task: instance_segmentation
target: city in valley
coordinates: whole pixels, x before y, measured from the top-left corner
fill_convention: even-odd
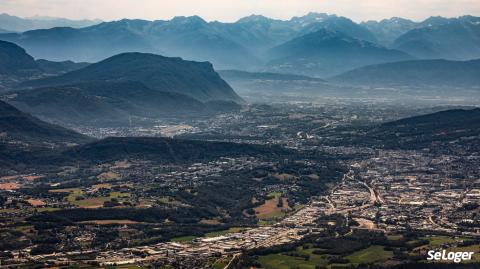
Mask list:
[[[95,0],[95,6],[84,1],[15,1],[0,1],[0,269],[129,269],[138,268],[183,269],[388,269],[472,269],[480,266],[480,27],[479,9],[469,1],[424,0],[380,1],[349,1],[348,8],[339,1],[259,1],[258,5],[240,1],[119,1]],[[326,9],[339,15],[314,12]],[[298,10],[313,10],[306,14],[298,14]]]
[[[185,268],[219,266],[226,267],[249,262],[257,263],[269,255],[290,255],[298,248],[316,249],[315,244],[338,237],[355,246],[365,237],[381,237],[378,243],[360,247],[358,251],[374,251],[378,244],[415,245],[400,252],[411,259],[425,256],[429,248],[470,249],[478,248],[480,188],[478,164],[480,156],[469,148],[472,144],[455,141],[440,149],[424,147],[413,149],[408,145],[394,149],[382,145],[377,148],[365,146],[373,137],[363,134],[365,127],[390,118],[392,106],[379,104],[376,110],[356,104],[351,110],[341,105],[287,104],[270,107],[253,105],[237,113],[223,114],[214,119],[203,119],[173,124],[165,123],[133,128],[111,128],[91,135],[102,136],[109,132],[117,132],[125,136],[138,136],[137,131],[148,137],[179,137],[183,139],[211,136],[209,141],[242,143],[252,145],[286,148],[271,155],[266,154],[246,156],[222,154],[205,161],[186,161],[170,164],[140,156],[134,159],[119,160],[96,165],[76,164],[63,166],[59,169],[32,170],[27,173],[2,177],[3,208],[1,212],[4,230],[23,234],[15,243],[26,247],[2,253],[6,265],[47,264],[63,266],[77,264],[104,266],[145,265]],[[53,240],[58,249],[51,253],[41,253],[40,247],[46,245],[31,240]],[[310,252],[325,265],[337,263],[326,253]],[[397,252],[384,251],[386,256],[378,261],[395,264]],[[422,114],[421,110],[398,108],[398,118],[411,114]],[[137,209],[140,213],[118,216],[109,210]],[[176,211],[195,212],[189,220],[180,213],[169,214]],[[225,180],[231,180],[233,185],[227,188],[219,185]],[[205,214],[204,208],[217,207],[214,214]],[[351,131],[362,137],[360,142],[354,140]],[[205,202],[209,194],[219,201]],[[267,250],[277,249],[280,254],[269,254]],[[88,134],[89,128],[78,130]],[[60,216],[54,212],[66,212]]]

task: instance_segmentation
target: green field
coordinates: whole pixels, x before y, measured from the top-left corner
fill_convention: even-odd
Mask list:
[[[215,237],[225,235],[227,234],[240,232],[245,229],[241,227],[231,227],[231,228],[224,230],[217,231],[211,232],[205,234],[204,237]]]
[[[456,241],[455,238],[446,236],[435,236],[431,237],[423,238],[429,240],[429,246],[433,247],[434,248],[439,247],[442,245],[450,243],[454,243]]]
[[[280,192],[271,192],[267,195],[267,199],[271,199],[278,198],[283,194]]]
[[[184,243],[185,242],[190,242],[194,239],[198,237],[196,236],[183,236],[179,237],[176,237],[171,239],[172,242]]]
[[[114,192],[110,192],[108,196],[102,196],[83,198],[85,194],[81,189],[77,188],[70,189],[65,189],[69,194],[66,199],[70,204],[75,205],[79,207],[90,208],[94,208],[103,207],[103,203],[112,199],[116,199],[120,202],[127,201],[130,199],[131,195],[130,193]],[[57,189],[56,192],[60,192]]]
[[[367,246],[354,252],[349,252],[348,248],[344,248],[340,246],[325,249],[308,242],[292,251],[271,254],[267,255],[259,256],[257,260],[262,266],[262,268],[288,269],[293,268],[307,269],[310,268],[314,269],[317,266],[329,268],[334,267],[348,267],[353,265],[355,266],[362,263],[366,264],[384,262],[394,257],[393,251],[385,251],[384,246],[378,245]],[[339,252],[339,249],[344,250]]]
[[[312,261],[305,261],[305,259],[298,257],[294,257],[281,254],[272,254],[268,255],[259,257],[258,261],[259,261],[263,268],[268,269],[289,269],[293,268],[306,269],[315,269],[316,263]]]
[[[359,264],[360,263],[369,263],[385,261],[393,257],[393,252],[391,251],[385,251],[383,246],[371,246],[371,247],[358,251],[346,257],[351,263]]]
[[[480,245],[478,244],[469,246],[464,247],[460,247],[452,248],[447,249],[447,251],[458,252],[474,252],[474,255],[472,256],[472,260],[468,261],[463,261],[466,263],[480,263]]]
[[[222,230],[211,232],[204,234],[204,237],[209,237],[207,238],[214,237],[215,237],[238,232],[242,231],[245,228],[239,227],[231,227],[231,228],[224,230]],[[189,235],[188,236],[184,236],[172,238],[171,241],[174,242],[185,243],[190,242],[196,238],[200,237],[199,236]]]
[[[272,225],[278,222],[279,221],[273,220],[259,220],[257,223],[258,226],[265,226]]]
[[[394,249],[398,250],[403,248],[403,258],[416,257],[426,249],[432,249],[447,244],[457,244],[462,241],[470,241],[473,243],[471,238],[444,236],[422,236],[417,238],[413,237],[408,241],[402,241],[405,237],[391,234],[388,238],[390,242],[399,241],[396,243],[405,243],[396,247],[389,247],[393,250],[385,250],[385,245],[372,245],[364,244],[362,248],[358,248],[358,242],[364,242],[358,238],[354,241],[350,241],[351,248],[347,247],[350,239],[346,239],[332,238],[333,242],[325,241],[329,244],[322,246],[322,243],[307,243],[291,251],[286,251],[265,255],[257,256],[256,260],[264,269],[286,269],[295,268],[306,269],[310,268],[314,269],[317,266],[329,268],[338,268],[356,266],[360,264],[381,264],[395,258],[399,258],[394,256]],[[461,247],[452,247],[447,249],[447,251],[462,252],[474,252],[473,259],[466,263],[480,263],[480,245],[477,243],[472,245]],[[411,251],[404,250],[415,245],[422,245],[416,248]],[[336,240],[345,240],[343,241],[334,241]]]
[[[325,259],[326,255],[321,255],[313,254],[313,251],[319,249],[311,248],[304,249],[303,247],[299,247],[293,252],[289,252],[292,253],[302,255],[308,255],[309,257],[307,260],[302,257],[297,257],[286,255],[287,253],[272,254],[263,256],[260,256],[258,260],[264,268],[287,269],[293,268],[308,269],[314,269],[316,265],[325,265],[328,263]]]
[[[149,267],[134,265],[119,265],[117,266],[106,266],[105,269],[142,269],[147,268]]]

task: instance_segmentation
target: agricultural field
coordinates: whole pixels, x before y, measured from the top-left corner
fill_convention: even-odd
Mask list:
[[[312,261],[308,261],[303,258],[299,257],[295,257],[281,254],[271,254],[271,255],[260,257],[259,261],[263,268],[270,269],[270,268],[281,269],[299,268],[302,269],[315,269],[316,264]]]
[[[196,238],[198,237],[195,236],[182,236],[180,237],[176,237],[171,239],[172,242],[182,243],[186,242],[190,242]]]
[[[288,200],[284,196],[283,198],[281,192],[272,192],[267,195],[267,200],[261,205],[254,208],[255,214],[258,219],[266,223],[269,223],[269,221],[276,221],[284,218],[291,209],[288,205]]]
[[[316,254],[316,250],[320,250],[317,248],[309,248],[305,249],[302,247],[298,247],[295,251],[277,254],[272,254],[259,257],[258,261],[262,266],[264,268],[286,269],[295,268],[314,269],[318,266],[325,266],[328,268],[335,266],[345,265],[343,266],[357,265],[361,263],[369,263],[385,261],[393,257],[393,253],[390,251],[385,251],[383,246],[372,246],[355,252],[343,258],[328,254]],[[342,263],[334,263],[338,261]]]
[[[131,196],[130,193],[114,191],[109,192],[105,195],[93,195],[88,193],[81,188],[69,188],[67,189],[60,189],[50,190],[50,192],[55,193],[68,193],[66,200],[69,204],[83,208],[88,208],[92,209],[105,207],[104,206],[106,202],[112,202],[112,206],[119,205],[124,202],[128,202]],[[99,189],[105,189],[107,190],[111,188],[111,184],[98,184],[92,186],[92,189],[95,190],[95,194]]]
[[[231,227],[231,228],[224,230],[217,231],[211,232],[205,234],[205,237],[214,237],[226,235],[228,234],[241,232],[241,231],[245,229],[241,227]]]
[[[328,239],[324,238],[312,243],[306,243],[289,250],[253,256],[255,261],[253,264],[257,268],[287,269],[294,268],[308,269],[323,268],[338,268],[356,266],[363,264],[395,264],[399,261],[408,259],[415,260],[421,263],[426,262],[426,250],[439,248],[443,248],[449,251],[475,252],[472,260],[466,263],[474,263],[480,261],[480,245],[474,239],[470,238],[443,236],[415,236],[409,235],[408,238],[402,235],[389,235],[381,239],[381,237],[370,237],[364,234],[360,236],[354,234],[353,236],[346,236]],[[376,242],[371,245],[369,241]]]
[[[346,259],[350,261],[351,264],[369,263],[380,262],[385,261],[393,257],[393,252],[391,251],[386,251],[383,246],[381,246],[375,245],[370,247],[354,253],[346,257]]]

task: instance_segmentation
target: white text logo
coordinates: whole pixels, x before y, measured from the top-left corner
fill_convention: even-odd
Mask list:
[[[448,252],[447,254],[446,250],[440,251],[442,252],[437,252],[433,250],[429,250],[427,254],[428,254],[427,260],[434,260],[438,261],[439,260],[448,261],[452,261],[456,263],[458,263],[465,260],[471,260],[474,253],[475,252]]]

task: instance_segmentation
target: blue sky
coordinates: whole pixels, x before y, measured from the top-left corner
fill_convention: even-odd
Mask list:
[[[113,20],[123,18],[168,19],[174,16],[181,16],[198,15],[210,21],[215,20],[227,22],[235,21],[241,17],[252,14],[259,14],[280,19],[286,19],[296,16],[303,15],[311,11],[342,15],[350,18],[357,22],[372,19],[377,20],[396,16],[419,20],[438,15],[452,17],[468,14],[473,15],[480,15],[480,0],[0,0],[0,13],[7,13],[24,17],[39,15],[43,16],[64,17],[75,19],[94,19]]]

